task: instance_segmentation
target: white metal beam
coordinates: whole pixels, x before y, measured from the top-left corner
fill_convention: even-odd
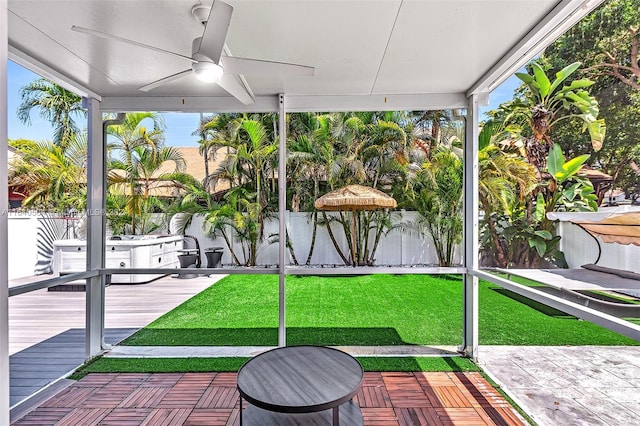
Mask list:
[[[486,73],[468,90],[467,95],[490,91],[494,89],[537,55],[576,23],[605,0],[563,0],[517,43]]]
[[[85,98],[85,106],[88,111],[87,206],[87,271],[98,271],[105,267],[105,233],[106,229],[105,216],[106,155],[106,148],[103,142],[103,130],[101,113],[97,99]],[[105,279],[104,275],[100,274],[86,279],[86,358],[88,359],[100,353],[103,348]]]
[[[285,96],[281,93],[278,97],[279,107],[279,122],[278,126],[279,142],[278,190],[279,238],[279,323],[278,346],[286,346],[286,277],[285,273],[286,259],[286,177],[286,160],[287,156],[286,147],[286,133],[287,135],[286,121]]]
[[[169,112],[201,112],[212,113],[235,112],[241,113],[246,112],[278,112],[279,109],[277,96],[259,96],[255,98],[255,103],[250,105],[243,105],[234,98],[230,97],[161,97],[145,96],[135,97],[103,97],[101,103],[101,110],[104,112],[125,112],[146,111]]]
[[[391,111],[414,110],[428,110],[447,109],[466,108],[467,100],[464,93],[428,93],[424,94],[389,94],[329,96],[312,95],[304,96],[287,95],[287,112],[330,112],[353,111]]]
[[[286,96],[287,112],[374,111],[397,110],[426,110],[467,108],[467,96],[463,93],[454,93],[448,94],[436,93],[433,94],[373,95],[330,96],[319,96],[315,95],[301,96]],[[102,112],[140,111],[181,112],[279,112],[278,96],[257,96],[253,105],[243,105],[233,98],[229,97],[144,97],[103,97],[101,103]]]
[[[10,419],[9,341],[8,306],[8,214],[8,199],[6,191],[0,199],[0,208],[1,212],[0,219],[0,425],[9,425]],[[8,146],[8,125],[7,121],[8,113],[7,71],[8,51],[8,7],[7,0],[0,0],[0,188],[7,188]]]
[[[464,232],[463,236],[464,256],[464,265],[469,271],[478,269],[479,248],[478,213],[479,208],[478,195],[478,136],[479,96],[475,94],[469,97],[465,130],[464,159]],[[478,278],[467,272],[463,277],[463,343],[461,349],[468,357],[477,358],[478,342]]]
[[[475,270],[473,274],[482,279],[491,282],[509,290],[545,305],[582,319],[599,325],[608,329],[636,340],[640,342],[640,325],[635,324],[602,312],[592,308],[578,304],[544,292],[539,290],[534,287],[525,286],[483,271]]]

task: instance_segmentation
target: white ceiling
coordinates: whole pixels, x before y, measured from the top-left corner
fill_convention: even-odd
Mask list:
[[[284,93],[289,96],[347,96],[402,95],[465,94],[477,87],[479,82],[516,46],[531,37],[531,30],[562,8],[574,8],[585,1],[553,0],[226,0],[234,9],[226,44],[230,53],[235,56],[295,63],[314,66],[316,70],[314,77],[289,77],[244,76],[249,88],[257,98]],[[191,75],[146,93],[136,90],[141,86],[190,67],[190,61],[146,49],[71,31],[72,24],[87,27],[190,56],[192,40],[202,34],[203,26],[191,17],[191,8],[198,0],[8,0],[10,58],[27,65],[36,64],[64,83],[101,98],[214,97],[228,98],[227,93],[215,85],[202,84]],[[211,4],[211,0],[200,0],[204,4]]]

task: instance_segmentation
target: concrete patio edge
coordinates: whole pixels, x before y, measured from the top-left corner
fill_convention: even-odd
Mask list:
[[[268,350],[276,348],[273,346],[208,346],[204,347],[198,346],[116,346],[105,354],[104,357],[113,358],[191,358],[204,357],[208,358],[225,357],[251,357]],[[398,346],[332,346],[354,356],[389,357],[443,357],[460,356],[455,346],[433,346],[402,345]]]

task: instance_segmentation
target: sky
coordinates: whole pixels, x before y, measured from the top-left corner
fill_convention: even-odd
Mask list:
[[[7,69],[8,113],[8,138],[10,139],[51,140],[53,133],[53,129],[49,122],[40,118],[39,113],[35,108],[31,113],[31,125],[23,124],[17,117],[17,110],[21,102],[20,88],[39,78],[38,75],[9,60]],[[163,113],[166,127],[165,132],[165,146],[197,146],[198,137],[190,135],[199,126],[199,114],[189,113]],[[77,123],[82,126],[82,120]]]
[[[40,118],[38,111],[34,109],[31,113],[31,125],[24,124],[18,120],[16,112],[21,102],[20,89],[24,86],[40,77],[10,60],[7,68],[8,82],[8,139],[20,139],[41,140],[52,139],[53,129],[49,122]],[[165,134],[165,146],[189,146],[196,147],[198,138],[190,134],[199,126],[199,114],[189,113],[162,113],[166,125]],[[488,106],[480,108],[481,115],[479,119],[483,120],[485,112],[495,108],[501,103],[511,99],[515,89],[519,84],[519,80],[513,75],[490,94]]]

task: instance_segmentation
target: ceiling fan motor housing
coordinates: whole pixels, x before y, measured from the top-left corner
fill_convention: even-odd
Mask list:
[[[211,7],[206,5],[197,4],[192,7],[191,12],[194,18],[199,23],[204,25],[207,21],[210,13]]]

